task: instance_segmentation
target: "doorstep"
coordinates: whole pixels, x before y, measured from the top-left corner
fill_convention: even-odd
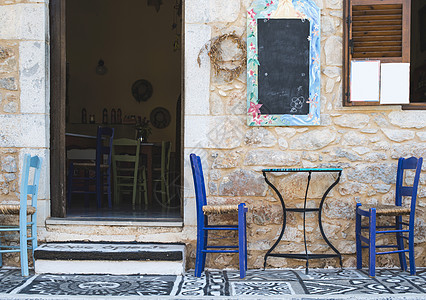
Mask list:
[[[49,273],[62,274],[111,274],[120,275],[143,274],[182,275],[185,270],[185,245],[177,244],[143,243],[120,243],[98,242],[69,242],[59,243],[42,244],[34,251],[35,265],[35,272],[41,274]]]

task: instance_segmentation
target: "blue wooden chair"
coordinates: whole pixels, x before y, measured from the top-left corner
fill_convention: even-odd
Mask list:
[[[68,189],[67,191],[68,205],[71,206],[72,194],[83,194],[87,196],[89,194],[96,194],[97,207],[101,209],[102,203],[102,197],[105,193],[104,188],[104,184],[106,184],[106,190],[108,197],[108,207],[112,209],[111,178],[111,168],[112,146],[114,134],[114,128],[104,127],[98,127],[97,134],[96,158],[94,162],[78,162],[72,161],[69,163],[68,176]],[[84,175],[74,175],[74,169],[84,169]],[[95,189],[91,189],[90,185],[94,183],[96,187]]]
[[[42,159],[37,156],[32,157],[28,154],[25,154],[24,159],[20,191],[20,204],[0,204],[0,213],[10,215],[19,215],[19,224],[4,225],[0,225],[0,233],[19,232],[19,246],[12,245],[0,244],[0,266],[2,266],[2,253],[20,252],[20,256],[21,272],[22,276],[29,276],[28,263],[28,250],[31,250],[34,258],[34,251],[37,247],[37,202],[39,181]],[[30,170],[32,167],[34,170],[31,181]],[[31,199],[31,205],[28,205],[28,195]],[[6,234],[3,236],[13,236],[13,234]],[[28,236],[28,229],[30,229],[30,236]],[[29,247],[28,242],[32,242]]]
[[[369,276],[375,277],[375,271],[376,255],[398,253],[401,267],[403,271],[407,270],[405,252],[409,252],[410,274],[416,275],[414,248],[414,222],[415,218],[416,198],[423,158],[410,157],[409,159],[399,158],[396,181],[395,205],[363,205],[357,202],[356,213],[356,240],[357,262],[357,269],[362,269],[362,248],[369,248]],[[396,234],[396,245],[376,245],[376,234],[388,234],[390,233]],[[384,226],[376,226],[376,216],[390,216],[395,217],[395,224]],[[415,170],[414,181],[412,186],[404,186],[404,170]],[[411,202],[409,206],[402,206],[402,197],[411,197]],[[369,226],[361,226],[361,217],[367,217],[369,220]],[[376,248],[397,248],[398,250],[380,252],[376,252]],[[361,229],[368,229],[369,233],[369,238],[362,236]],[[408,249],[404,249],[404,239],[408,239]],[[402,217],[404,216],[409,216],[408,224]],[[362,245],[362,242],[366,242],[366,246]],[[404,233],[409,233],[407,237]]]
[[[247,267],[247,247],[246,218],[247,208],[243,202],[238,205],[207,205],[205,185],[200,157],[194,154],[190,154],[190,158],[195,189],[197,216],[197,244],[195,270],[195,276],[199,278],[205,267],[206,253],[239,253],[239,259],[240,278],[245,278]],[[208,246],[208,231],[225,231],[237,231],[238,235],[238,245]],[[207,216],[217,214],[225,214],[228,213],[236,213],[238,216],[238,225],[209,225]]]

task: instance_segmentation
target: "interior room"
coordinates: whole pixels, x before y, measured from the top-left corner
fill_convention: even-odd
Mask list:
[[[426,102],[426,0],[412,1],[412,19],[411,28],[412,26],[411,35],[411,79],[412,77],[411,86],[412,102]]]
[[[181,101],[181,52],[182,0],[128,0],[124,1],[102,0],[66,0],[66,47],[67,69],[66,116],[67,185],[67,217],[84,218],[138,218],[158,220],[162,218],[180,220],[180,178],[182,106]],[[113,128],[113,135],[100,134],[100,128]]]

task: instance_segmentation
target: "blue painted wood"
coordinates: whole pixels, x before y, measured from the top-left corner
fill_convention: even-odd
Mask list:
[[[360,237],[361,229],[361,215],[357,213],[356,214],[356,244],[357,264],[357,269],[362,269],[362,245]],[[361,206],[361,203],[357,203],[356,205],[356,209],[358,212],[358,207]]]
[[[78,166],[78,162],[70,161],[68,172],[68,179],[67,200],[68,206],[71,206],[72,194],[78,193],[87,195],[90,194],[96,194],[97,207],[102,208],[102,197],[104,193],[103,185],[105,181],[107,186],[108,207],[112,208],[111,176],[112,145],[114,136],[114,128],[104,127],[99,126],[97,132],[96,160],[93,166],[85,166],[85,176],[74,176],[74,171]],[[95,183],[96,187],[95,191],[91,191],[89,188],[91,182]],[[95,176],[91,178],[89,169],[95,169]],[[80,189],[76,190],[75,185],[76,181],[80,183]],[[101,165],[107,165],[107,168],[101,168]]]
[[[34,258],[34,251],[37,247],[37,210],[38,188],[39,184],[42,161],[41,157],[35,156],[31,157],[29,154],[25,154],[21,178],[20,199],[19,221],[19,225],[7,224],[1,226],[1,232],[12,232],[14,231],[19,233],[19,246],[12,246],[0,244],[0,265],[1,267],[2,260],[1,255],[4,253],[19,252],[20,256],[21,272],[22,276],[29,276],[28,263],[28,250],[31,250]],[[36,212],[32,214],[29,222],[27,217],[28,197],[30,195],[31,202],[31,206],[35,208]],[[34,169],[34,175],[30,179],[30,169]],[[30,227],[31,236],[28,236],[28,227]],[[29,241],[32,246],[27,246]]]
[[[195,269],[195,276],[200,277],[205,267],[206,253],[239,253],[239,258],[240,278],[245,278],[247,267],[247,245],[246,218],[247,208],[243,202],[238,205],[238,226],[222,225],[216,224],[212,226],[208,224],[208,218],[203,211],[203,206],[207,205],[205,185],[201,161],[200,157],[192,153],[190,154],[190,158],[194,184],[196,200],[197,220],[197,243]],[[237,231],[238,235],[238,246],[233,245],[213,246],[208,246],[208,230],[230,230]],[[213,248],[218,250],[208,250]],[[236,248],[236,250],[228,250]]]
[[[376,208],[372,208],[370,209],[369,228],[369,274],[371,277],[375,277],[376,252],[376,247],[375,249],[376,243],[376,233],[375,229],[376,223]]]
[[[410,272],[411,276],[416,274],[414,250],[414,227],[417,193],[423,158],[409,157],[411,158],[399,158],[396,179],[395,202],[395,206],[402,206],[402,196],[411,197],[409,222],[403,222],[402,216],[395,216],[391,226],[376,226],[376,207],[369,210],[364,210],[359,202],[356,209],[356,234],[357,256],[357,268],[362,268],[362,248],[369,247],[369,272],[370,276],[375,276],[375,259],[376,255],[381,255],[385,254],[398,253],[401,267],[402,270],[407,270],[407,266],[405,252],[409,252]],[[388,234],[395,233],[397,245],[392,245],[388,246],[384,245],[379,247],[375,245],[376,241],[376,234]],[[412,186],[404,186],[404,170],[415,170],[414,180]],[[369,239],[362,236],[362,231],[365,227],[361,227],[361,216],[369,218]],[[387,247],[395,247],[399,250],[380,252],[376,252],[376,248],[384,248]],[[404,239],[408,239],[408,249],[404,249]],[[391,228],[394,230],[385,230],[377,231],[378,228]],[[369,246],[362,246],[360,242],[366,242]],[[403,234],[408,232],[408,237]],[[402,226],[408,226],[408,230],[407,228]]]

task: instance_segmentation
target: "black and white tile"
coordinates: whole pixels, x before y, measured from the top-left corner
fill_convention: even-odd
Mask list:
[[[95,296],[101,297],[110,296],[169,296],[181,299],[195,298],[207,296],[212,297],[236,297],[237,299],[247,297],[278,297],[311,295],[322,297],[346,295],[354,297],[363,297],[359,295],[385,295],[390,297],[406,295],[415,295],[424,296],[426,288],[426,269],[419,269],[417,276],[411,276],[407,271],[378,269],[376,278],[369,278],[367,270],[342,269],[311,269],[307,275],[304,270],[248,270],[246,278],[240,279],[238,270],[211,270],[204,272],[200,278],[194,277],[193,271],[189,271],[182,276],[166,275],[61,275],[55,274],[33,275],[27,278],[20,277],[20,269],[0,269],[0,295],[16,294],[34,296],[80,296],[84,297]]]
[[[20,294],[43,295],[69,295],[92,296],[124,296],[130,295],[147,296],[154,295],[158,296],[163,295],[170,295],[176,282],[176,276],[170,275],[163,276],[147,275],[130,275],[126,276],[110,275],[59,275],[47,274],[37,276],[31,283],[19,291]]]
[[[9,293],[19,287],[23,285],[27,280],[27,278],[21,276],[21,270],[19,269],[15,269],[1,268],[0,271],[0,293]]]

